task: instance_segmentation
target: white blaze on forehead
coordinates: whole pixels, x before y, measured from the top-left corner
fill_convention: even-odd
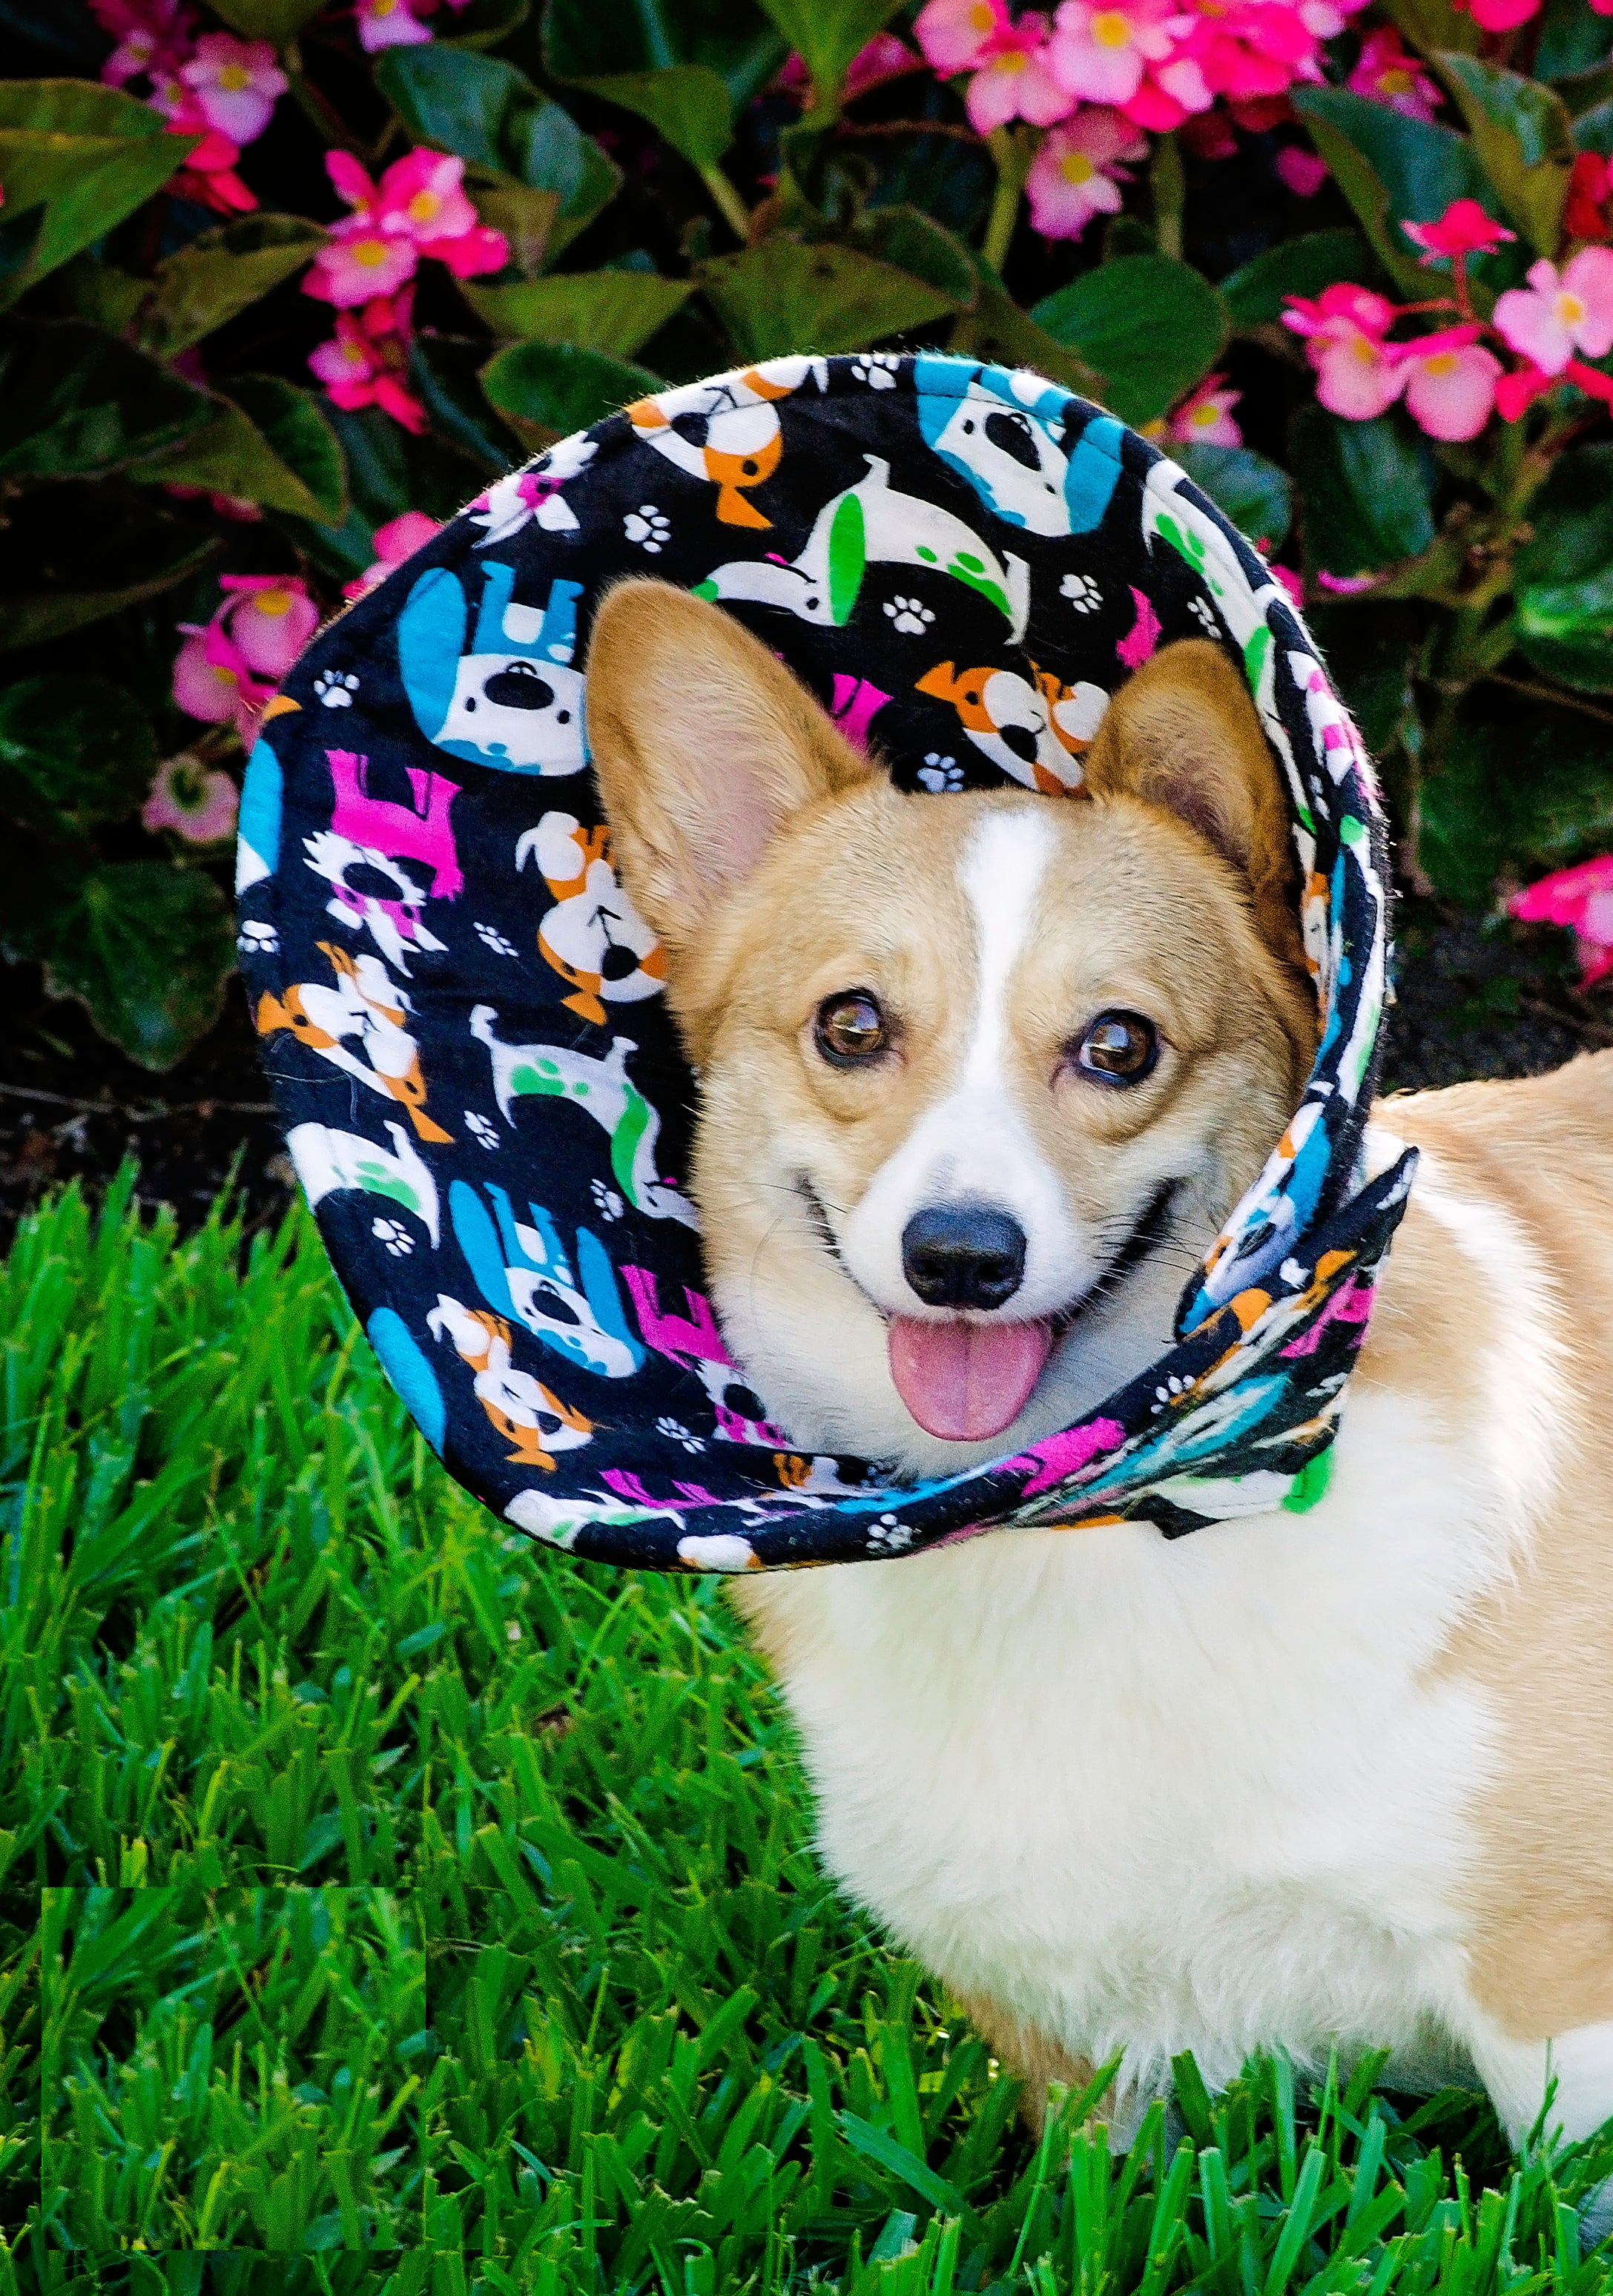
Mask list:
[[[987,815],[979,824],[959,861],[958,879],[974,915],[977,944],[978,997],[974,1023],[960,1082],[961,1087],[1002,1082],[1002,1059],[1007,1038],[1007,1001],[1011,975],[1028,939],[1038,894],[1052,850],[1052,831],[1040,810]]]
[[[1018,1318],[1049,1315],[1079,1294],[1098,1273],[1094,1254],[1070,1216],[1060,1179],[1038,1144],[1019,1105],[1011,1064],[1014,979],[1034,937],[1040,895],[1055,850],[1055,839],[1040,800],[1019,809],[987,815],[976,827],[959,859],[956,877],[972,921],[974,995],[957,1065],[944,1094],[920,1114],[906,1138],[879,1170],[838,1238],[843,1257],[858,1283],[888,1313],[913,1313],[919,1305],[903,1270],[901,1238],[909,1220],[921,1210],[949,1202],[987,1202],[1016,1218],[1027,1240],[1025,1275],[1010,1312]],[[937,960],[956,964],[962,955],[937,947]]]

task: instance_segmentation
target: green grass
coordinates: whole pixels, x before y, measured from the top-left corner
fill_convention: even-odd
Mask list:
[[[0,2293],[75,2285],[185,2295],[360,2290],[405,2296],[643,2290],[679,2296],[819,2287],[864,2296],[1019,2289],[1038,2296],[1282,2296],[1607,2289],[1607,2259],[1580,2260],[1576,2202],[1613,2163],[1613,2142],[1512,2171],[1483,2099],[1452,2092],[1422,2107],[1374,2095],[1368,2074],[1317,2093],[1267,2062],[1212,2103],[1185,2065],[1180,2144],[1157,2112],[1127,2161],[1079,2132],[1080,2100],[1034,2149],[1015,2121],[1013,2087],[922,1972],[884,1951],[815,1869],[800,1777],[778,1708],[712,1582],[618,1576],[528,1546],[451,1488],[407,1423],[337,1294],[308,1221],[243,1242],[222,1214],[187,1240],[138,1216],[124,1183],[94,1220],[71,1191],[23,1226],[0,1282]]]

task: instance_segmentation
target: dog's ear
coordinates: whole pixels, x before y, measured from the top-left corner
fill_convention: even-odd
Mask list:
[[[803,808],[860,786],[875,770],[840,735],[810,693],[762,643],[722,610],[659,580],[634,578],[610,590],[596,612],[587,656],[585,701],[588,738],[624,882],[646,921],[674,952],[695,940],[714,902],[749,876],[775,832]]]
[[[1126,794],[1171,812],[1198,833],[1246,882],[1260,936],[1284,964],[1304,970],[1304,952],[1297,918],[1296,866],[1289,807],[1245,680],[1219,645],[1192,638],[1164,647],[1118,690],[1083,763],[1085,786],[1095,798]]]

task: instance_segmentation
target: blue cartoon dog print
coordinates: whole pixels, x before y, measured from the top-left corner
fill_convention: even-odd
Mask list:
[[[485,561],[473,636],[466,651],[471,612],[460,577],[446,567],[430,568],[417,579],[397,619],[397,645],[402,680],[418,726],[433,746],[460,758],[506,772],[547,776],[575,775],[587,761],[583,714],[584,675],[571,665],[577,641],[577,603],[582,586],[568,578],[553,578],[544,610],[512,601],[516,570],[500,561]]]

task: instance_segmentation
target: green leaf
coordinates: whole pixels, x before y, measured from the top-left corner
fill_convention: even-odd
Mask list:
[[[1292,520],[1292,483],[1281,468],[1250,448],[1189,443],[1171,447],[1173,456],[1208,496],[1240,530],[1276,550],[1286,537]]]
[[[960,310],[971,309],[978,300],[979,288],[978,261],[973,250],[962,241],[915,206],[904,202],[866,209],[853,226],[853,238],[859,250],[927,283]]]
[[[0,302],[11,303],[30,285],[101,237],[140,206],[181,166],[198,138],[168,135],[158,113],[118,92],[83,80],[0,81],[0,184],[4,188],[7,218],[20,221],[36,207],[42,209],[25,257],[0,285]]]
[[[1125,421],[1136,425],[1161,415],[1210,370],[1225,343],[1229,327],[1227,309],[1219,292],[1191,266],[1159,254],[1119,258],[1092,271],[1034,306],[1029,316],[1058,341],[1073,347],[1105,380],[1104,402]]]
[[[479,380],[487,352],[486,341],[434,334],[415,338],[411,356],[411,376],[426,406],[435,432],[451,440],[490,479],[507,472],[520,458],[515,434],[490,413]]]
[[[218,549],[218,538],[160,514],[140,496],[126,500],[116,488],[72,487],[38,488],[12,501],[0,532],[0,652],[68,633],[178,584],[207,563]]]
[[[1369,574],[1421,554],[1436,536],[1431,506],[1433,465],[1423,447],[1413,441],[1388,416],[1360,422],[1346,421],[1312,404],[1296,414],[1290,433],[1290,460],[1300,507],[1307,569],[1347,578]]]
[[[1518,627],[1522,649],[1537,668],[1576,689],[1602,692],[1613,690],[1613,445],[1584,447],[1563,456],[1530,507],[1532,535],[1516,562]]]
[[[284,47],[318,12],[324,0],[213,0],[214,12],[243,38],[269,40],[277,49]]]
[[[1538,79],[1553,81],[1571,78],[1605,68],[1613,59],[1613,23],[1584,5],[1584,0],[1549,0],[1540,21],[1540,35],[1534,62],[1534,73]]]
[[[438,26],[434,35],[437,40],[455,48],[477,50],[498,46],[524,24],[530,12],[531,0],[471,0],[471,5],[459,9]]]
[[[207,231],[159,265],[140,324],[140,338],[145,347],[166,357],[208,335],[306,265],[327,236],[321,226],[295,216],[253,213]]]
[[[955,2187],[892,2136],[847,2110],[839,2116],[846,2138],[854,2151],[891,2172],[934,2207],[953,2215],[962,2215],[966,2204]]]
[[[805,59],[814,86],[815,111],[830,113],[837,110],[847,68],[862,48],[898,12],[904,0],[762,0],[767,13],[790,46]]]
[[[22,827],[47,835],[66,818],[78,823],[120,820],[146,795],[157,760],[157,745],[144,712],[127,692],[102,677],[76,676],[29,677],[0,692],[0,816]]]
[[[505,287],[483,288],[471,282],[462,283],[462,291],[473,310],[499,336],[568,342],[628,357],[683,306],[693,291],[693,282],[666,279],[655,274],[622,269],[553,275]]]
[[[663,381],[645,368],[570,344],[528,342],[513,345],[495,354],[481,371],[481,383],[488,401],[541,447],[553,439],[586,428],[619,407],[664,388]]]
[[[1580,114],[1575,119],[1574,132],[1578,150],[1594,152],[1605,158],[1613,156],[1613,95]]]
[[[559,193],[487,176],[485,171],[476,170],[469,190],[480,222],[503,233],[509,245],[511,265],[525,278],[540,275],[556,235],[561,204]]]
[[[347,511],[346,473],[340,446],[314,395],[277,377],[240,376],[231,383],[234,400],[220,399],[216,417],[176,450],[131,473],[140,482],[192,484],[317,523],[340,524]]]
[[[1287,297],[1315,298],[1329,285],[1344,282],[1371,285],[1377,266],[1371,251],[1359,233],[1347,227],[1307,234],[1273,245],[1221,282],[1220,290],[1236,329],[1242,331],[1281,322]]]
[[[782,237],[708,263],[700,269],[700,286],[732,337],[740,357],[748,362],[798,351],[828,353],[848,351],[924,324],[959,308],[955,300],[926,281],[844,246],[826,242],[808,245]]]
[[[707,66],[671,65],[659,70],[578,78],[573,83],[645,119],[674,150],[698,169],[716,167],[733,142],[734,121],[733,103],[725,82]]]
[[[620,171],[561,106],[544,97],[527,77],[502,58],[430,45],[394,48],[382,56],[375,70],[376,83],[413,135],[529,189],[555,193],[561,204],[548,247],[551,255],[559,253],[613,198],[622,181]]]
[[[1489,906],[1496,879],[1507,869],[1527,876],[1607,849],[1613,838],[1613,767],[1609,766],[1609,727],[1571,708],[1488,687],[1465,703],[1440,772],[1428,776],[1421,795],[1420,857],[1438,892],[1475,910]]]
[[[1469,55],[1444,53],[1435,59],[1468,122],[1478,157],[1506,211],[1537,254],[1556,255],[1568,175],[1575,154],[1570,119],[1560,98],[1542,84]]]
[[[1028,366],[1046,374],[1069,390],[1096,399],[1103,393],[1104,379],[1068,347],[1059,342],[1010,296],[1001,281],[983,259],[976,258],[976,299],[970,316],[973,348],[981,357],[995,358],[1009,367]]]
[[[633,0],[632,5],[601,5],[599,0],[548,0],[544,12],[543,42],[545,68],[557,79],[580,82],[605,76],[656,72],[687,65],[705,67],[721,79],[736,111],[759,93],[784,62],[789,49],[750,0]]]
[[[82,1001],[99,1031],[145,1068],[161,1070],[171,1067],[216,1021],[235,958],[232,917],[219,889],[204,872],[159,861],[104,862],[83,882],[75,906],[61,921],[45,967],[49,993]]]
[[[1458,9],[1452,0],[1385,0],[1386,12],[1412,47],[1429,57],[1437,51],[1461,50],[1474,53],[1481,44],[1482,30],[1470,12]]]
[[[158,453],[200,427],[209,413],[207,397],[145,355],[85,322],[12,318],[0,322],[0,479],[20,481],[108,472],[132,459]]]
[[[1418,266],[1414,250],[1397,228],[1402,220],[1436,221],[1457,198],[1470,197],[1492,213],[1494,200],[1470,139],[1437,123],[1414,119],[1344,89],[1311,87],[1294,90],[1292,101],[1357,216],[1373,249],[1399,288],[1422,300],[1429,277]]]

